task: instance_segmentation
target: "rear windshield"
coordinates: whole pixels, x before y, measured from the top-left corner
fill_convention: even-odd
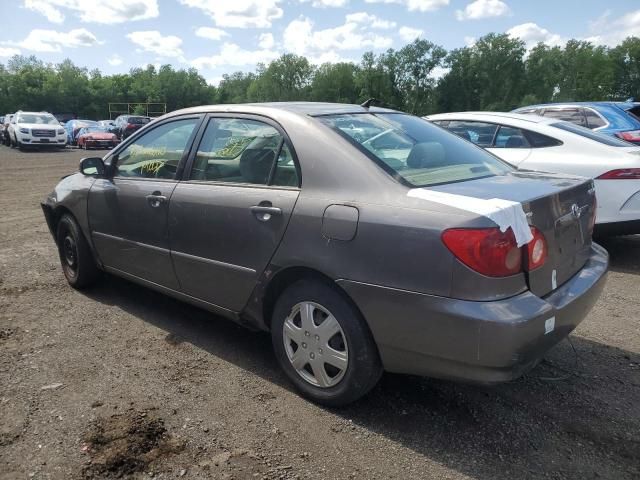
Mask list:
[[[573,133],[600,143],[614,147],[629,147],[633,145],[620,139],[601,133],[567,122],[559,122],[551,124],[551,126]]]
[[[133,124],[146,124],[150,122],[150,118],[146,117],[129,117],[127,121],[128,123]]]
[[[318,119],[339,133],[371,158],[389,173],[401,182],[410,186],[420,187],[457,182],[504,174],[514,169],[490,154],[453,134],[420,118],[403,114],[343,114],[318,117]]]

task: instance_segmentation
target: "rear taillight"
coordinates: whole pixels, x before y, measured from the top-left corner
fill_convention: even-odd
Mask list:
[[[543,234],[534,227],[531,227],[533,238],[531,242],[522,248],[518,248],[512,229],[502,233],[499,228],[472,229],[449,229],[444,231],[442,235],[443,242],[456,258],[473,270],[484,275],[492,277],[504,277],[517,274],[525,270],[529,271],[537,268],[545,263],[548,253],[547,244]]]
[[[626,141],[631,142],[640,142],[640,130],[636,130],[632,131],[618,132],[615,134],[620,138]]]
[[[605,180],[610,180],[621,179],[619,180],[627,179],[636,180],[640,179],[640,168],[629,168],[627,169],[620,169],[612,170],[601,175],[596,179]]]
[[[127,124],[125,128],[128,130],[129,129],[135,128],[135,125],[133,124],[129,124],[131,123]]]

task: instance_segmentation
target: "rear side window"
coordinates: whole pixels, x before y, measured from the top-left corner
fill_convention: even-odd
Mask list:
[[[500,126],[493,148],[530,148],[531,146],[522,130],[517,128],[505,126]]]
[[[450,121],[446,128],[457,135],[478,145],[484,147],[489,147],[492,145],[498,126],[494,124],[470,121]]]
[[[608,135],[593,131],[587,128],[581,127],[568,122],[559,122],[551,124],[552,126],[581,136],[597,142],[603,144],[615,147],[628,147],[633,146],[629,143]]]
[[[606,126],[606,122],[599,114],[592,110],[588,108],[584,109],[588,128],[594,129]]]
[[[544,116],[564,121],[573,123],[581,126],[586,127],[585,119],[581,109],[577,108],[573,108],[569,109],[545,109]]]
[[[524,133],[532,148],[541,148],[557,146],[562,145],[562,141],[556,139],[533,131],[525,130]]]
[[[636,120],[640,120],[640,105],[636,106],[635,106],[625,111],[628,113],[632,116],[635,117]]]
[[[506,174],[514,169],[492,155],[422,119],[405,114],[365,113],[321,116],[319,120],[334,130],[400,182],[409,186],[418,187],[471,180],[486,177]]]
[[[276,128],[263,122],[244,118],[219,118],[210,120],[200,143],[190,175],[191,180],[298,187],[299,182],[296,165],[289,149],[284,143],[284,138]]]

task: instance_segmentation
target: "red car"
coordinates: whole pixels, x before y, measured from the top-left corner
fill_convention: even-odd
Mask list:
[[[78,147],[87,149],[94,148],[107,148],[111,149],[118,145],[119,141],[116,135],[107,131],[101,127],[84,127],[79,131],[77,138],[77,143]]]

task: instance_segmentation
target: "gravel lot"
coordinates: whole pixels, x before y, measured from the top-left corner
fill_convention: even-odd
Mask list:
[[[326,478],[437,479],[607,478],[640,479],[640,236],[611,239],[602,242],[611,253],[612,269],[605,292],[590,315],[570,338],[553,349],[541,365],[521,380],[491,388],[388,374],[366,399],[343,410],[322,409],[298,397],[277,367],[267,334],[248,332],[223,319],[111,276],[89,291],[75,292],[65,282],[39,203],[62,175],[74,171],[84,151],[26,152],[0,148],[0,479],[134,478],[306,479]]]

